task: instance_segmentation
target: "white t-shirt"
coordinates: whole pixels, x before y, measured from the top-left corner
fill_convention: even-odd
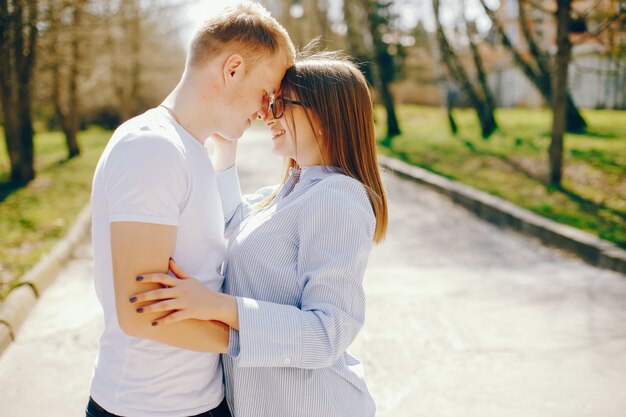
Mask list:
[[[226,249],[223,214],[214,171],[206,149],[186,131],[176,123],[164,108],[155,108],[126,122],[116,130],[101,157],[95,172],[91,199],[93,212],[92,229],[95,289],[104,312],[105,326],[91,384],[91,395],[98,404],[113,414],[131,417],[180,417],[198,414],[218,406],[224,396],[221,365],[218,354],[193,352],[142,339],[130,337],[120,329],[116,314],[110,242],[110,222],[133,221],[177,226],[176,246],[173,258],[187,272],[214,290],[220,290],[223,282],[221,267]]]

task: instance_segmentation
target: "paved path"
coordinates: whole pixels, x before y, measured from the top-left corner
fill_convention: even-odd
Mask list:
[[[388,174],[385,179],[391,205],[388,241],[373,250],[366,277],[368,306],[366,326],[350,350],[365,362],[368,382],[378,403],[379,417],[530,417],[624,417],[626,411],[626,276],[595,268],[544,247],[515,233],[503,231],[483,222],[436,193]],[[88,386],[101,325],[101,316],[91,281],[91,248],[87,240],[57,280],[44,294],[13,343],[0,358],[0,417],[80,416],[88,395]],[[242,181],[247,190],[279,180],[281,161],[268,155],[268,134],[258,130],[250,132],[242,145]]]

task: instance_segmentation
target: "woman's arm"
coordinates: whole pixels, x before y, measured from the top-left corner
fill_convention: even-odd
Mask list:
[[[276,187],[265,187],[250,195],[242,196],[240,184],[235,163],[236,159],[237,141],[230,141],[217,135],[211,136],[215,147],[215,151],[213,157],[213,161],[216,172],[216,176],[218,188],[221,198],[225,224],[225,232],[229,232],[234,230],[250,215],[254,212],[254,205],[270,194]]]
[[[226,170],[235,164],[237,151],[238,140],[228,140],[217,134],[213,134],[211,137],[214,147],[213,162],[216,172],[220,172]]]
[[[216,172],[216,176],[218,188],[221,198],[225,224],[225,231],[232,230],[236,228],[242,221],[241,209],[242,199],[239,180],[237,174],[235,163],[236,162],[237,144],[238,141],[228,140],[216,134],[210,136],[214,146],[213,162]]]

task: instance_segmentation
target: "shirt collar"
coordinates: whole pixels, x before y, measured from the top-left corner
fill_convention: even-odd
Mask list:
[[[338,173],[344,173],[340,167],[324,165],[313,165],[311,166],[305,166],[300,169],[292,168],[290,169],[290,173],[292,177],[297,180],[320,180],[328,176]]]

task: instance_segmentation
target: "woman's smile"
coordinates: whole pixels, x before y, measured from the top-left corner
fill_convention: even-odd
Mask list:
[[[286,131],[283,129],[272,130],[272,139],[275,139],[285,134]]]

